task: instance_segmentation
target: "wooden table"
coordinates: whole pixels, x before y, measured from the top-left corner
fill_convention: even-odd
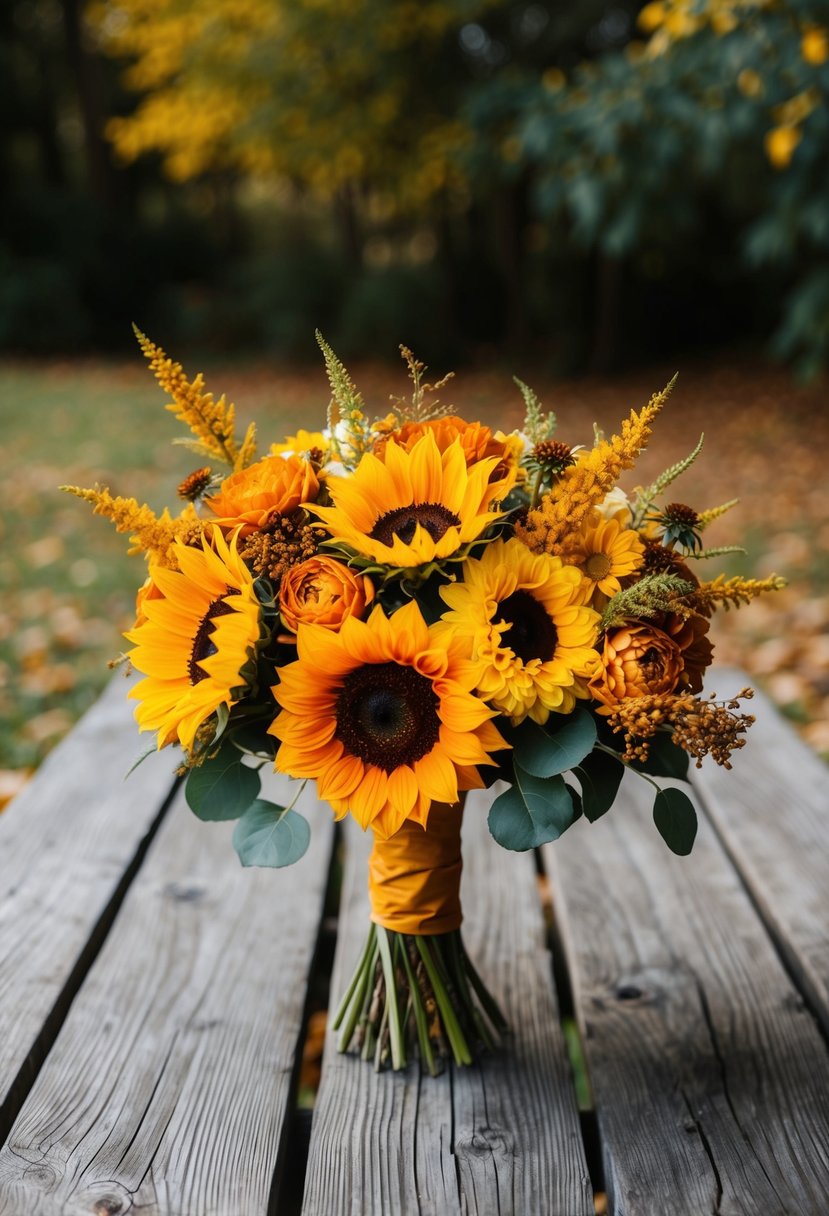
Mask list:
[[[0,823],[0,1216],[139,1213],[143,1216],[343,1216],[459,1215],[586,1216],[597,1209],[625,1215],[822,1216],[829,1208],[829,809],[827,771],[761,698],[754,702],[759,719],[732,775],[709,766],[693,776],[702,815],[695,853],[685,860],[669,855],[652,825],[645,784],[630,777],[613,812],[592,826],[582,821],[540,856],[505,854],[487,837],[485,795],[470,795],[464,828],[466,941],[515,1028],[509,1048],[477,1067],[428,1078],[413,1064],[404,1075],[380,1074],[328,1044],[313,1120],[296,1106],[297,1075],[311,987],[336,924],[335,991],[353,965],[366,929],[365,841],[358,829],[337,835],[329,812],[306,795],[304,810],[313,820],[312,848],[298,866],[282,872],[242,870],[230,846],[231,825],[198,823],[174,789],[171,752],[151,757],[124,781],[130,762],[142,749],[118,681],[47,761]],[[576,1096],[568,1046],[586,1058],[590,1092]],[[338,919],[331,921],[332,873],[343,860]],[[727,694],[744,683],[738,673],[723,673],[709,685]]]

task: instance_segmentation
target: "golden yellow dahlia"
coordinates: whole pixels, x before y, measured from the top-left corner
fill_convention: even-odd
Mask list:
[[[218,516],[217,521],[225,530],[239,528],[242,536],[263,528],[274,513],[288,514],[307,501],[313,499],[319,491],[319,483],[311,464],[297,455],[266,457],[226,478],[216,495],[205,499],[206,505]]]
[[[141,622],[124,636],[135,645],[128,655],[133,666],[146,677],[128,694],[139,702],[134,713],[141,730],[157,730],[159,748],[178,740],[185,749],[192,749],[197,730],[221,705],[229,707],[240,698],[237,691],[244,683],[242,670],[254,654],[260,638],[260,606],[254,591],[252,577],[237,552],[235,538],[227,544],[218,527],[208,527],[199,547],[190,547],[177,542],[175,548],[178,570],[152,568],[152,589],[143,595],[140,606]]]
[[[598,713],[609,713],[621,700],[678,691],[696,693],[701,690],[703,673],[711,661],[713,648],[707,637],[709,622],[697,614],[685,618],[673,613],[660,613],[650,620],[637,620],[607,631],[600,654],[600,664],[590,683],[590,694],[601,703]]]
[[[300,623],[323,625],[330,629],[338,629],[347,616],[360,616],[374,597],[374,588],[370,579],[353,571],[341,561],[329,555],[318,554],[289,568],[281,579],[279,593],[280,612],[286,627],[295,632]]]
[[[584,576],[583,591],[584,601],[599,606],[621,590],[620,579],[632,574],[642,566],[644,559],[644,545],[636,531],[628,527],[617,517],[603,518],[599,511],[593,510],[578,533],[568,539],[562,556],[566,564],[576,566]]]
[[[451,610],[444,613],[438,628],[462,640],[467,656],[482,665],[477,684],[478,694],[517,724],[528,716],[543,724],[552,712],[571,713],[578,698],[587,698],[586,680],[592,675],[598,660],[595,648],[599,615],[583,603],[581,575],[575,567],[564,565],[560,558],[531,553],[518,539],[498,540],[488,545],[480,559],[469,559],[463,565],[463,581],[443,587],[440,594]]]
[[[279,669],[280,681],[272,690],[281,710],[269,731],[282,741],[276,757],[276,769],[293,777],[316,779],[318,796],[328,801],[339,819],[350,811],[364,828],[371,826],[380,838],[389,838],[409,818],[425,826],[432,801],[456,803],[461,790],[482,786],[477,765],[494,763],[489,754],[506,746],[491,720],[495,713],[473,694],[478,667],[464,659],[457,644],[440,645],[413,600],[390,617],[377,605],[366,622],[350,616],[337,633],[318,625],[300,625],[297,636],[298,660]]]
[[[502,512],[489,509],[497,489],[488,479],[498,462],[496,457],[486,458],[467,468],[464,450],[458,437],[441,453],[432,433],[426,433],[407,451],[391,439],[386,446],[382,460],[370,452],[363,456],[353,475],[347,478],[329,477],[326,482],[333,503],[331,507],[314,506],[309,509],[320,518],[332,537],[375,561],[396,568],[409,568],[452,557],[462,546],[476,539]]]

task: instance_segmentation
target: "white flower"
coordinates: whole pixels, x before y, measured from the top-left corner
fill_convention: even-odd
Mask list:
[[[627,495],[620,487],[617,486],[610,490],[596,509],[604,520],[616,519],[623,524],[629,524],[632,518],[632,510]]]

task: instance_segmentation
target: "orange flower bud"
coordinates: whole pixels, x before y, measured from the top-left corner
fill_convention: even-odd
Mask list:
[[[663,613],[651,620],[635,621],[608,631],[600,654],[601,666],[589,685],[591,695],[607,708],[598,712],[607,712],[625,699],[673,692],[677,690],[697,692],[701,689],[703,672],[710,663],[713,649],[706,636],[709,622],[696,614],[687,619],[671,613]]]
[[[336,631],[348,616],[360,616],[374,597],[373,585],[367,576],[357,574],[332,556],[319,554],[293,566],[283,576],[280,586],[280,610],[285,626],[295,632],[300,624],[317,624]]]
[[[217,495],[206,499],[206,505],[217,515],[219,524],[224,528],[240,527],[242,536],[263,528],[274,513],[288,514],[305,502],[314,500],[319,491],[319,482],[309,462],[293,454],[289,457],[269,456],[224,479]]]

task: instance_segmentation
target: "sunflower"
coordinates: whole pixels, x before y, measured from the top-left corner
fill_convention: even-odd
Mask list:
[[[598,630],[598,613],[583,604],[582,577],[576,568],[546,554],[534,554],[517,539],[489,543],[480,559],[469,559],[463,566],[464,581],[442,587],[440,594],[449,607],[437,627],[441,635],[451,632],[463,641],[466,655],[483,664],[477,685],[478,694],[517,724],[528,716],[543,724],[552,712],[571,713],[577,700],[588,696],[585,680],[591,676],[599,660],[594,647]]]
[[[498,457],[484,458],[468,469],[461,441],[457,438],[441,452],[432,433],[425,433],[408,452],[391,439],[386,445],[382,460],[369,452],[363,456],[353,475],[347,478],[331,477],[326,482],[334,506],[328,507],[313,506],[308,508],[320,518],[332,537],[360,554],[392,568],[405,569],[452,557],[466,544],[478,538],[503,513],[490,509],[498,487],[489,483],[489,476],[498,463]]]
[[[141,600],[141,623],[124,635],[135,645],[129,655],[132,665],[147,676],[128,694],[139,702],[135,714],[141,730],[157,730],[159,749],[177,739],[186,750],[192,750],[198,728],[222,705],[229,707],[239,699],[238,691],[245,682],[242,672],[260,641],[260,606],[253,588],[252,577],[237,552],[235,538],[228,545],[217,526],[208,527],[199,547],[174,545],[179,570],[152,568],[152,589]]]
[[[644,561],[644,545],[637,532],[627,526],[616,515],[606,518],[597,510],[593,510],[579,532],[567,542],[563,557],[566,564],[576,566],[584,576],[583,593],[584,601],[599,606],[621,590],[620,580],[640,569]]]
[[[371,826],[379,838],[389,838],[408,818],[425,826],[432,801],[455,804],[462,790],[483,786],[476,766],[494,763],[489,754],[507,746],[490,720],[496,715],[471,691],[477,681],[477,665],[464,660],[455,641],[440,647],[413,600],[388,618],[378,605],[365,623],[353,616],[345,620],[337,634],[321,625],[298,625],[298,661],[280,668],[280,683],[272,689],[281,710],[269,731],[282,741],[275,760],[277,770],[298,778],[315,778],[319,797],[328,801],[339,819],[349,811],[364,828]]]
[[[489,475],[489,480],[499,499],[506,497],[516,481],[523,452],[523,439],[516,433],[505,435],[501,432],[493,433],[491,428],[477,421],[471,423],[457,415],[447,415],[421,422],[408,421],[388,437],[409,452],[424,434],[431,432],[441,453],[458,438],[464,451],[467,467],[471,467],[479,461],[494,456],[498,460]],[[375,454],[382,460],[388,440],[383,436],[375,446]]]

